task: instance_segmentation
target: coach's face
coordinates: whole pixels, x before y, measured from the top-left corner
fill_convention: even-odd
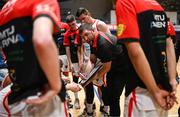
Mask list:
[[[95,36],[94,35],[93,31],[91,30],[84,30],[81,35],[81,36],[84,40],[86,42],[90,44],[92,44],[93,41]]]

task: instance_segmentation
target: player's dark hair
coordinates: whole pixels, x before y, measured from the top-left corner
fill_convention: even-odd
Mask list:
[[[81,24],[81,26],[77,29],[79,30],[79,34],[80,34],[85,30],[94,30],[91,24],[88,24],[85,23]]]
[[[70,23],[74,21],[75,21],[75,16],[73,15],[68,15],[66,18],[66,23]]]
[[[82,7],[78,8],[78,9],[76,13],[76,16],[77,18],[81,16],[79,15],[85,14],[86,15],[90,14],[88,10],[85,8]]]

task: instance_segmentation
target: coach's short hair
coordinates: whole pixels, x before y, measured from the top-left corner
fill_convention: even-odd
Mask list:
[[[89,15],[91,13],[85,8],[82,7],[78,8],[78,9],[76,13],[76,16],[77,18],[81,16],[79,15],[86,14],[84,15]]]
[[[74,15],[68,15],[66,18],[66,23],[70,23],[76,20]]]
[[[79,34],[83,34],[81,33],[85,30],[94,30],[94,29],[91,24],[83,23],[83,25],[82,23],[78,29],[79,30]]]

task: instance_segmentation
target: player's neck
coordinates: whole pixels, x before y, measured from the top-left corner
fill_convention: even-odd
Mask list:
[[[94,24],[96,21],[96,19],[92,18],[91,19],[91,24]]]

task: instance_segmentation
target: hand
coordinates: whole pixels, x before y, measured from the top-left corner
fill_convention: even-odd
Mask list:
[[[45,103],[52,99],[54,98],[52,97],[55,97],[57,93],[55,91],[51,90],[48,91],[44,94],[38,97],[39,96],[32,96],[26,99],[25,102],[28,104],[36,105],[40,105]]]
[[[73,64],[70,64],[70,70],[73,74],[74,71],[74,67]]]
[[[167,107],[166,105],[168,111],[170,109],[173,107],[175,101],[174,98],[173,99],[170,95],[166,97],[166,98]]]
[[[176,104],[179,104],[177,100],[176,94],[175,96],[174,93],[170,93],[171,100],[172,98],[173,100]]]
[[[80,86],[77,84],[73,82],[71,83],[66,85],[66,89],[69,90],[71,90],[73,92],[77,92],[81,90]]]
[[[1,84],[1,87],[4,88],[12,83],[12,82],[9,75],[6,75]]]
[[[31,96],[24,101],[28,104],[36,105],[40,105],[45,103],[54,98],[58,93],[58,92],[51,89],[50,88],[47,84],[44,88],[42,93],[44,93],[38,97],[39,96],[32,96],[34,97]]]
[[[62,77],[62,79],[65,83],[66,84],[70,83],[71,82],[69,77]]]
[[[99,87],[102,87],[100,86],[104,85],[103,78],[98,78],[100,79],[93,80],[93,84]]]
[[[172,79],[174,80],[170,80],[170,85],[172,86],[172,90],[171,95],[174,95],[175,96],[177,91],[178,81],[177,83],[176,79]]]
[[[170,96],[171,100],[173,100],[177,105],[178,103],[176,95],[178,83],[175,79],[172,80],[170,80],[170,84],[172,87],[172,92],[170,92]]]
[[[97,75],[94,75],[96,76],[89,78],[91,79],[87,78],[82,78],[81,82],[80,80],[80,85],[83,87],[85,87],[94,80],[98,79]],[[83,80],[84,79],[86,80]]]
[[[79,71],[79,76],[82,80],[86,80],[87,79],[85,75],[80,72]]]
[[[157,91],[153,94],[156,101],[159,106],[165,110],[169,110],[172,105],[170,104],[172,103],[168,103],[169,99],[168,101],[169,97],[168,99],[169,94],[170,96],[169,92],[168,92],[164,90],[158,89],[158,91]]]

